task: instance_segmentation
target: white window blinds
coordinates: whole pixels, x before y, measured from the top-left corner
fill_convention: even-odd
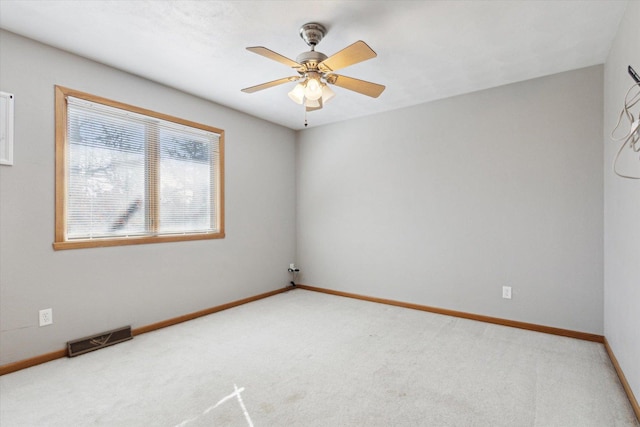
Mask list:
[[[66,197],[66,240],[218,232],[218,194],[220,158],[220,135],[210,131],[69,96],[67,98]]]

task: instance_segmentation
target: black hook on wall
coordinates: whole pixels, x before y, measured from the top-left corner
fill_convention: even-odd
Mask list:
[[[633,68],[629,65],[628,67],[628,71],[630,75],[637,84],[640,84],[640,77]]]

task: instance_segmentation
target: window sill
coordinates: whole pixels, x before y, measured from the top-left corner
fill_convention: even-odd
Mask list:
[[[82,240],[65,241],[53,242],[53,250],[81,249],[82,248],[105,247],[144,244],[159,243],[215,239],[222,239],[226,237],[223,231],[217,233],[185,234],[154,236],[129,237],[115,238],[105,238]]]

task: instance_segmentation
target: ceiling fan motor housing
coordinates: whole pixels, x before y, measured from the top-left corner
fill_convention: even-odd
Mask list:
[[[305,66],[306,70],[310,71],[314,71],[318,69],[318,64],[327,59],[326,55],[320,52],[314,51],[308,51],[310,52],[305,52],[297,56],[296,62]]]

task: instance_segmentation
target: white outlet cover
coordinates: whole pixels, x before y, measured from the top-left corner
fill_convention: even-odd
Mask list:
[[[502,297],[506,299],[511,299],[512,295],[512,290],[510,286],[503,286],[502,293]]]
[[[40,310],[39,313],[39,326],[44,326],[51,325],[53,322],[52,314],[52,310],[53,309],[49,308],[48,309]]]

